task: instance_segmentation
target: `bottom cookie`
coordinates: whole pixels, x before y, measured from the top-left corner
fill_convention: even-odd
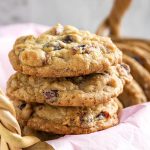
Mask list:
[[[37,130],[39,130],[52,133],[61,134],[86,134],[98,131],[103,130],[107,128],[111,127],[118,124],[118,117],[116,113],[115,115],[114,115],[106,121],[105,122],[101,121],[97,121],[96,125],[92,126],[88,128],[84,128],[75,126],[70,126],[58,124],[54,124],[54,123],[48,120],[40,118],[41,117],[35,117],[31,118],[28,122],[28,126]]]
[[[64,107],[52,106],[44,104],[28,104],[22,101],[14,101],[14,104],[16,109],[18,122],[23,126],[27,126],[35,130],[43,131],[56,134],[83,134],[90,133],[108,128],[117,124],[118,124],[118,110],[119,110],[117,101],[116,99],[112,99],[106,103],[91,107]]]

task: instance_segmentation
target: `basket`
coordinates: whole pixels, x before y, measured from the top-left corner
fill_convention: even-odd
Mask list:
[[[130,0],[115,0],[114,4],[110,13],[107,18],[106,18],[102,24],[100,24],[96,32],[97,35],[103,35],[105,34],[107,30],[107,35],[111,37],[113,41],[117,46],[123,53],[123,61],[129,65],[131,70],[131,73],[134,79],[132,83],[130,85],[126,85],[124,89],[123,96],[119,96],[119,98],[124,105],[125,107],[145,102],[150,101],[150,40],[146,39],[130,38],[125,38],[121,37],[120,32],[121,22],[122,18],[126,11],[129,7],[132,1]],[[132,99],[130,99],[129,95],[132,95]]]
[[[37,137],[31,136],[26,136],[22,137],[21,134],[21,130],[19,125],[16,119],[16,115],[14,107],[10,100],[6,97],[2,91],[0,89],[0,122],[0,150],[19,150],[23,149],[28,150],[40,150],[41,148],[45,150],[53,150],[53,148],[51,146],[44,142],[41,142]],[[35,146],[32,146],[33,145]],[[31,146],[33,147],[30,147]]]
[[[37,137],[31,136],[26,136],[22,137],[21,134],[21,130],[17,121],[16,118],[15,110],[12,103],[11,102],[4,94],[0,89],[0,122],[0,150],[19,150],[23,149],[30,150],[38,150],[42,149],[47,150],[52,150],[53,148],[45,142],[41,142]],[[112,10],[110,14],[105,20],[99,27],[96,33],[96,34],[101,35],[107,28],[109,31],[109,36],[111,36],[113,40],[118,46],[126,55],[125,56],[133,61],[128,53],[126,54],[126,49],[137,49],[137,47],[139,52],[140,50],[142,54],[140,55],[142,59],[142,60],[146,62],[149,57],[142,57],[144,56],[143,51],[150,55],[150,41],[148,40],[142,39],[122,38],[120,36],[120,27],[121,19],[128,7],[131,2],[131,0],[115,0],[115,2]],[[150,93],[150,83],[147,83],[146,87],[144,83],[140,82],[140,80],[137,81],[136,77],[134,76],[135,81],[139,87],[144,90],[147,89],[146,94],[147,100],[150,100],[148,93]],[[147,62],[147,65],[142,65],[141,63],[137,62],[136,66],[139,66],[145,70],[145,74],[150,77],[149,75],[150,73],[148,70],[149,66],[150,67]],[[134,66],[130,65],[131,69],[131,73]],[[125,58],[126,63],[128,59]],[[136,103],[142,103],[140,102],[142,101],[138,102]],[[141,78],[143,77],[141,74]]]

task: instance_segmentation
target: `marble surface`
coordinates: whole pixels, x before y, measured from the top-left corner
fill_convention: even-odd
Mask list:
[[[113,0],[105,0],[107,1],[101,0],[0,0],[0,25],[12,24],[13,23],[32,22],[51,26],[58,22],[65,24],[71,24],[80,28],[89,30],[94,33],[98,25],[108,14],[112,6]],[[123,36],[130,36],[137,37],[150,38],[150,8],[150,0],[133,0],[132,4],[129,10],[126,14],[123,20],[122,25],[121,32]]]

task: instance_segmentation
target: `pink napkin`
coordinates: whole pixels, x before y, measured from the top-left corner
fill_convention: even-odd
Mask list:
[[[67,135],[58,139],[49,141],[46,142],[50,144],[57,150],[150,150],[150,103],[146,103],[144,104],[138,105],[124,109],[121,113],[120,116],[120,124],[114,127],[110,128],[106,130],[93,133],[84,135]],[[7,80],[9,77],[14,71],[11,66],[8,59],[8,53],[11,49],[15,40],[18,36],[30,34],[38,35],[40,33],[46,30],[48,27],[40,25],[30,24],[17,24],[19,25],[1,26],[0,27],[0,86],[5,92],[6,84]]]

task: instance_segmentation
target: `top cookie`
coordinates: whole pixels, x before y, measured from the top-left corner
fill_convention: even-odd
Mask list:
[[[18,38],[9,54],[10,61],[13,66],[14,70],[30,75],[34,75],[42,77],[60,77],[77,76],[84,75],[92,73],[99,71],[103,71],[107,70],[109,66],[116,65],[122,61],[122,54],[120,50],[115,46],[109,38],[97,36],[97,35],[89,33],[88,31],[81,31],[74,27],[68,25],[63,27],[62,25],[58,24],[53,27],[48,31],[44,33],[37,37],[32,36],[34,35],[25,36]]]

